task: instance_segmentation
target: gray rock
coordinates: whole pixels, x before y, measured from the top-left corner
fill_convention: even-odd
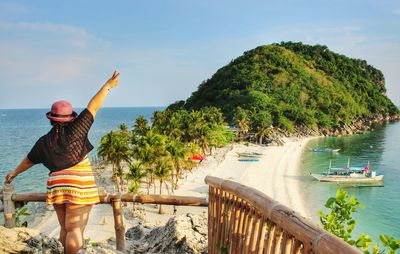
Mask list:
[[[54,238],[50,238],[37,230],[29,228],[16,228],[10,229],[0,226],[0,253],[25,253],[29,254],[44,253],[63,253],[63,246],[59,241]]]
[[[125,235],[128,240],[132,240],[137,241],[141,239],[146,235],[149,234],[150,230],[151,229],[145,228],[141,223],[131,228],[126,231]]]
[[[207,253],[207,218],[203,215],[185,214],[187,215],[181,215],[170,219],[165,226],[161,227],[155,228],[138,241],[131,239],[131,248],[127,251],[130,253],[167,253],[188,254]],[[137,228],[132,231],[137,232]]]

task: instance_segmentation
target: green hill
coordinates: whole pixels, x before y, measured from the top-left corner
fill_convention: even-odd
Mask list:
[[[282,43],[257,47],[245,53],[217,71],[211,78],[203,82],[186,102],[181,101],[171,105],[171,109],[183,106],[188,109],[198,109],[203,107],[214,106],[220,108],[229,122],[233,122],[235,114],[244,110],[251,116],[261,115],[270,119],[274,126],[290,129],[296,126],[331,128],[350,123],[356,119],[370,117],[375,115],[386,116],[398,115],[399,111],[386,95],[384,76],[381,71],[371,66],[364,60],[354,59],[332,52],[325,46],[318,45],[312,46],[300,43],[282,42]]]

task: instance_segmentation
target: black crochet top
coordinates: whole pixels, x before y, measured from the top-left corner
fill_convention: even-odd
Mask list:
[[[88,139],[88,133],[94,121],[93,115],[86,109],[84,109],[75,120],[64,125],[60,125],[56,123],[50,131],[39,139],[28,154],[27,157],[31,162],[35,164],[42,163],[52,172],[68,168],[74,166],[84,159],[85,156],[94,148]]]

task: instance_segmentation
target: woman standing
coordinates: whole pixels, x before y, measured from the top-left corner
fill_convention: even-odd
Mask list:
[[[50,170],[49,176],[47,182],[47,204],[53,204],[61,227],[60,234],[60,241],[64,247],[64,252],[68,254],[76,254],[83,246],[83,233],[88,221],[89,214],[93,205],[100,202],[98,191],[93,175],[91,165],[87,154],[94,148],[88,139],[88,133],[94,121],[96,114],[110,90],[119,84],[119,74],[116,70],[112,77],[107,81],[90,101],[86,108],[78,115],[74,112],[70,103],[66,101],[58,101],[53,104],[50,111],[46,115],[52,126],[51,130],[39,139],[28,154],[16,168],[8,173],[5,178],[7,182],[11,182],[16,176],[30,168],[34,165],[41,163]]]

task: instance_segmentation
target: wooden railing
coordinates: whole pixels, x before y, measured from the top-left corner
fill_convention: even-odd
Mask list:
[[[125,230],[121,207],[121,202],[134,202],[144,204],[158,204],[182,206],[208,206],[208,202],[206,198],[181,196],[157,195],[148,195],[120,193],[100,193],[100,203],[108,203],[112,205],[113,210],[114,224],[116,235],[116,250],[125,251]],[[47,193],[34,193],[20,194],[14,193],[14,187],[10,184],[5,184],[2,191],[0,194],[0,199],[3,203],[3,207],[0,207],[0,211],[4,213],[5,222],[4,226],[8,228],[12,228],[16,226],[16,208],[20,207],[29,202],[46,202]]]
[[[208,231],[208,253],[256,253],[275,254],[279,253],[288,254],[300,253],[333,254],[344,254],[363,253],[359,250],[351,246],[339,238],[323,230],[292,210],[279,203],[256,189],[231,181],[209,176],[204,179],[209,186]]]
[[[223,253],[294,254],[304,254],[308,253],[325,254],[358,254],[363,253],[335,236],[324,231],[295,212],[255,189],[235,182],[209,176],[205,180],[209,187],[209,199],[196,197],[127,194],[113,193],[115,194],[105,193],[100,194],[101,203],[110,203],[113,208],[116,236],[117,250],[125,251],[125,231],[121,207],[121,202],[129,202],[192,206],[208,206],[208,253]],[[0,210],[4,210],[5,226],[9,228],[15,227],[15,208],[19,207],[28,202],[46,202],[47,193],[15,194],[12,184],[6,184],[0,197],[3,202],[3,206]]]

